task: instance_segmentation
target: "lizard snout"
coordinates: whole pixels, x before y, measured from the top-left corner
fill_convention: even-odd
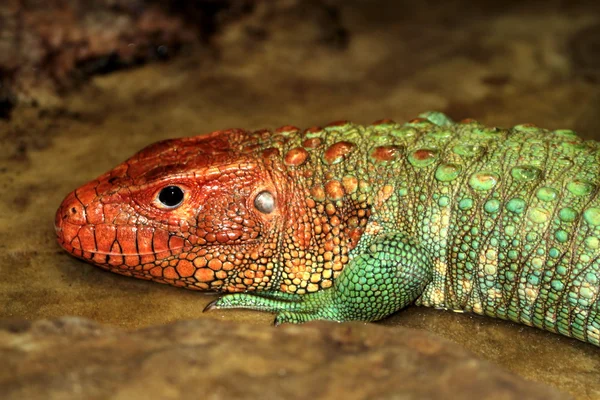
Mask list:
[[[64,199],[55,216],[55,230],[58,243],[66,250],[72,253],[76,249],[82,247],[79,243],[78,236],[82,226],[86,224],[86,210],[83,204],[79,200],[74,192],[72,192]]]
[[[77,198],[74,191],[65,198],[57,212],[55,220],[55,227],[57,231],[62,230],[63,223],[69,223],[78,225],[82,225],[86,223],[85,209],[82,203]]]

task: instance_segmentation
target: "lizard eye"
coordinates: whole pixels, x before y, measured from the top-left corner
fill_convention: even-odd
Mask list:
[[[275,199],[273,195],[268,191],[262,191],[255,197],[254,201],[254,205],[259,212],[266,214],[268,214],[274,211],[275,207]]]
[[[184,192],[180,187],[176,186],[167,186],[160,191],[157,199],[159,203],[163,206],[167,208],[175,208],[180,205],[183,201],[184,197]]]

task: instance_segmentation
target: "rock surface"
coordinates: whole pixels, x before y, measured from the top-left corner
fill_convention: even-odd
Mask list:
[[[219,22],[226,21],[226,10],[234,14],[252,1],[209,0],[165,2],[146,0],[36,0],[32,1],[7,0],[0,2],[0,117],[6,118],[19,99],[49,106],[60,102],[59,93],[78,87],[91,76],[168,58],[184,46],[207,47],[206,39],[218,28]]]
[[[198,58],[211,57],[211,52],[219,52],[227,43],[221,41],[218,46],[211,46],[214,37],[222,32],[227,32],[226,36],[238,44],[252,46],[267,39],[276,46],[295,44],[292,48],[316,41],[341,46],[345,43],[345,36],[337,18],[336,9],[319,1],[302,2],[298,1],[266,2],[259,0],[182,0],[167,2],[152,0],[58,0],[30,1],[8,0],[0,3],[0,118],[8,118],[13,107],[19,102],[41,104],[45,107],[61,107],[61,93],[74,90],[86,82],[90,77],[169,58],[178,53],[194,52]]]
[[[233,399],[373,399],[421,399],[430,398],[498,400],[523,399],[556,400],[571,398],[544,386],[527,381],[478,359],[451,343],[411,329],[393,329],[372,325],[317,322],[302,326],[262,327],[205,320],[185,321],[133,331],[105,327],[85,319],[65,318],[56,320],[40,320],[33,323],[4,323],[0,328],[0,389],[4,399],[86,398],[137,399]]]
[[[60,201],[70,190],[101,174],[151,142],[171,137],[189,136],[231,127],[254,129],[290,124],[305,127],[347,118],[363,124],[383,118],[405,121],[428,109],[439,109],[457,119],[472,117],[490,125],[506,126],[529,122],[552,129],[576,128],[583,137],[600,139],[600,71],[596,46],[600,21],[600,3],[559,1],[483,3],[476,9],[466,0],[440,2],[356,1],[330,1],[324,6],[304,9],[305,0],[258,3],[251,12],[220,31],[211,39],[215,52],[191,51],[171,60],[92,78],[88,83],[61,97],[59,106],[16,106],[10,118],[0,120],[0,318],[43,319],[72,315],[88,318],[116,327],[133,329],[185,319],[228,320],[240,322],[249,330],[260,329],[273,321],[269,314],[242,311],[201,313],[203,307],[215,297],[110,274],[67,256],[54,242],[53,218]],[[551,385],[580,399],[600,399],[600,353],[597,347],[528,327],[482,317],[411,307],[381,322],[402,337],[402,326],[428,331],[457,343],[479,356],[531,381]],[[53,376],[51,369],[35,376],[41,383]]]

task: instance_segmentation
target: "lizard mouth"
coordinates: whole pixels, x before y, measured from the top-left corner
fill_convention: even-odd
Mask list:
[[[186,247],[183,238],[171,234],[166,229],[140,224],[131,225],[127,224],[90,223],[88,220],[95,211],[96,204],[84,205],[74,191],[64,199],[55,216],[55,230],[58,244],[68,252],[77,257],[101,266],[109,265],[114,266],[126,265],[132,267],[145,263],[154,262],[184,251]]]
[[[80,225],[63,222],[60,226],[55,226],[57,242],[64,250],[77,257],[98,265],[118,265],[125,264],[133,266],[170,257],[183,251],[190,250],[192,246],[184,246],[183,239],[169,235],[167,231],[146,226],[110,225]]]

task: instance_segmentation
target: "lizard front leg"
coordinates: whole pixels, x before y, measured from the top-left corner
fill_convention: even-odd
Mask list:
[[[352,320],[371,321],[383,318],[408,305],[421,295],[425,287],[432,279],[431,261],[425,252],[416,244],[401,234],[390,234],[360,245],[353,251],[357,252],[336,280],[332,288],[300,296],[281,294],[240,293],[225,295],[207,306],[206,310],[217,309],[244,308],[278,313],[274,323],[300,323],[317,319],[339,321],[339,322]]]

